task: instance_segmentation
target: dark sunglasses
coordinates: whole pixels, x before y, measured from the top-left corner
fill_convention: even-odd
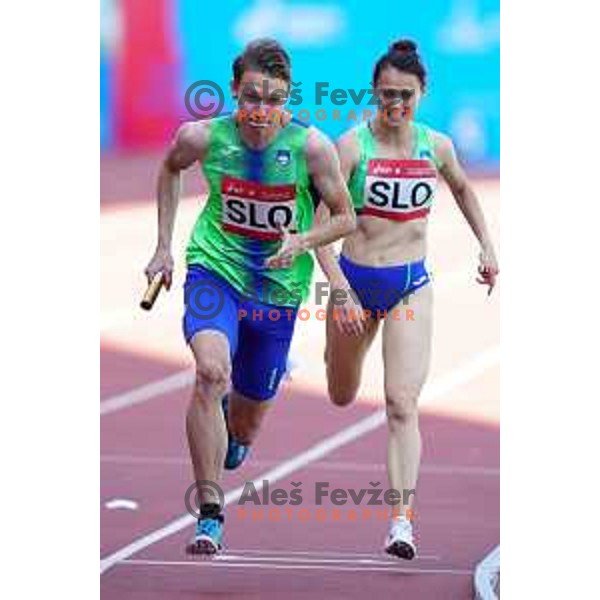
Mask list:
[[[380,97],[387,102],[391,102],[400,100],[405,103],[409,101],[415,94],[415,90],[413,89],[380,88],[376,91]]]

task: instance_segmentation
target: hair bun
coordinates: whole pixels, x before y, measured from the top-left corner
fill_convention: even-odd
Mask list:
[[[392,44],[391,51],[396,52],[404,53],[408,54],[417,52],[417,47],[416,43],[411,40],[405,39],[401,39]]]

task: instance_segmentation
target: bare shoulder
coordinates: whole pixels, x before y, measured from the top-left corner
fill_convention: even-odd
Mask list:
[[[177,146],[184,148],[193,149],[201,153],[205,149],[209,139],[210,121],[189,121],[183,123],[178,129],[175,140]]]
[[[197,161],[203,161],[208,146],[210,129],[207,121],[197,121],[193,122],[186,122],[181,125],[177,131],[174,139],[167,153],[165,161],[166,166],[174,172],[176,172],[189,167]]]
[[[455,151],[453,141],[447,134],[431,129],[429,129],[429,133],[433,141],[436,156],[442,165],[447,165],[455,160]]]

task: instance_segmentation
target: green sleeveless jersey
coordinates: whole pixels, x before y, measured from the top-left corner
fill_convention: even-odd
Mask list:
[[[425,217],[429,213],[437,184],[437,170],[441,166],[435,154],[434,141],[429,128],[413,121],[414,144],[412,158],[402,160],[377,157],[377,142],[367,121],[355,127],[356,137],[360,151],[360,159],[348,182],[348,186],[357,214],[386,218],[396,221],[408,221]]]
[[[234,114],[211,119],[208,151],[201,165],[209,187],[208,199],[194,226],[187,248],[186,259],[188,264],[200,264],[226,280],[241,294],[275,306],[297,306],[307,298],[313,270],[313,258],[308,252],[295,258],[290,268],[270,269],[265,266],[265,260],[276,253],[281,244],[280,226],[288,227],[290,231],[301,233],[310,229],[313,223],[315,203],[312,193],[305,155],[305,147],[309,130],[305,125],[292,121],[280,130],[272,142],[263,150],[253,150],[246,146],[240,138]]]

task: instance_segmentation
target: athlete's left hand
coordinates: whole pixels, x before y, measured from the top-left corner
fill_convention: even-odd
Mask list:
[[[281,227],[282,236],[281,245],[277,253],[270,257],[265,262],[266,266],[270,268],[290,268],[294,259],[307,250],[304,236],[301,234],[292,233],[286,228]]]
[[[488,296],[491,294],[496,283],[496,278],[499,273],[498,263],[493,250],[482,249],[479,257],[480,263],[478,268],[479,278],[477,278],[477,282],[488,286]]]

